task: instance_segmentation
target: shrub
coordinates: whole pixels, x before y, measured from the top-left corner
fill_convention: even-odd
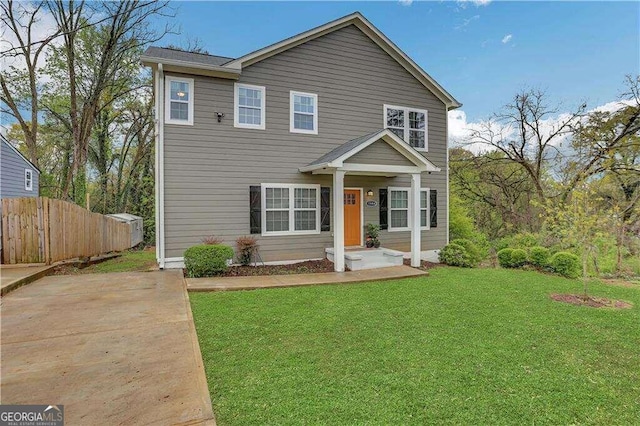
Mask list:
[[[439,254],[439,258],[440,262],[452,266],[469,267],[473,267],[473,262],[470,256],[464,247],[460,245],[454,243],[450,243],[441,250]]]
[[[500,266],[504,268],[512,268],[511,257],[513,250],[514,249],[508,248],[503,248],[497,252],[498,261]]]
[[[568,278],[577,278],[580,274],[580,270],[579,259],[576,255],[566,252],[558,252],[552,256],[549,262],[550,267],[554,272],[559,274]]]
[[[208,235],[210,236],[205,236],[201,238],[202,243],[206,245],[217,245],[222,244],[223,240],[222,238],[212,235]]]
[[[246,266],[250,265],[254,252],[258,249],[257,238],[250,236],[242,236],[236,239],[236,243],[238,254],[238,259],[239,263]]]
[[[463,247],[469,256],[472,263],[472,266],[476,266],[482,261],[483,257],[479,249],[476,244],[469,240],[465,239],[454,239],[450,243],[459,245]]]
[[[233,249],[225,245],[208,245],[204,244],[191,247],[186,250],[184,254],[184,260],[187,276],[192,278],[213,276],[226,272],[228,265],[228,261],[233,258]]]
[[[530,250],[528,259],[531,264],[538,267],[543,268],[547,266],[549,261],[550,253],[549,249],[539,246],[533,246]]]
[[[527,262],[527,252],[523,249],[514,249],[511,253],[511,267],[514,268],[518,268],[524,266]]]

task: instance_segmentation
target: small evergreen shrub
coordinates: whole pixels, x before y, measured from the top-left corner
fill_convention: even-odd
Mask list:
[[[473,262],[471,258],[464,247],[460,245],[454,243],[450,243],[441,250],[439,254],[439,258],[440,262],[450,266],[471,267],[473,266]]]
[[[462,246],[466,251],[469,256],[472,263],[472,266],[476,266],[482,261],[483,257],[479,249],[476,244],[471,241],[467,239],[455,239],[451,241],[452,244],[456,244]]]
[[[503,248],[497,252],[497,256],[499,265],[504,268],[512,268],[511,257],[513,250],[514,249],[508,248]]]
[[[565,277],[570,278],[576,278],[580,276],[580,271],[579,258],[575,255],[571,253],[565,252],[558,252],[551,257],[549,264],[552,270],[556,273]]]
[[[232,259],[234,253],[231,247],[224,245],[209,245],[205,244],[191,247],[186,250],[184,254],[184,261],[187,276],[191,278],[206,277],[222,274],[228,270],[228,261]]]
[[[238,252],[238,260],[240,264],[246,266],[250,265],[253,255],[258,248],[257,239],[252,236],[241,236],[236,239],[236,244]]]
[[[523,249],[514,249],[511,253],[511,267],[514,268],[518,268],[524,266],[527,262],[527,252]]]
[[[549,259],[550,255],[550,252],[548,248],[539,246],[535,246],[530,249],[529,253],[529,257],[528,259],[531,264],[537,267],[542,268],[548,266]]]

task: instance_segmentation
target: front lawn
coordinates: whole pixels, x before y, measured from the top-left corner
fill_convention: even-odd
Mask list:
[[[549,293],[580,292],[580,282],[534,272],[492,269],[435,268],[428,277],[362,284],[289,288],[238,292],[190,293],[190,297],[216,418],[219,424],[553,424],[636,424],[640,416],[640,289],[593,283],[590,291],[595,295],[633,302],[634,308],[619,310],[575,306],[550,300]]]

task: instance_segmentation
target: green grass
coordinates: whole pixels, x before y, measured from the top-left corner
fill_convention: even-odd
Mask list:
[[[131,250],[123,253],[122,256],[105,261],[104,262],[92,265],[79,271],[81,273],[100,273],[125,272],[146,271],[156,266],[155,250]]]
[[[191,301],[216,418],[219,424],[492,424],[638,424],[640,412],[640,289],[591,283],[591,294],[630,301],[635,307],[625,310],[597,309],[554,302],[547,296],[553,292],[580,292],[580,282],[534,272],[491,269],[438,268],[431,271],[431,277],[362,284],[216,293],[190,293]]]

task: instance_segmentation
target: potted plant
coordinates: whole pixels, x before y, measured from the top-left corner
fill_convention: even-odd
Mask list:
[[[366,247],[369,248],[375,247],[376,248],[380,247],[380,242],[378,238],[380,230],[380,226],[369,222],[366,226]]]

